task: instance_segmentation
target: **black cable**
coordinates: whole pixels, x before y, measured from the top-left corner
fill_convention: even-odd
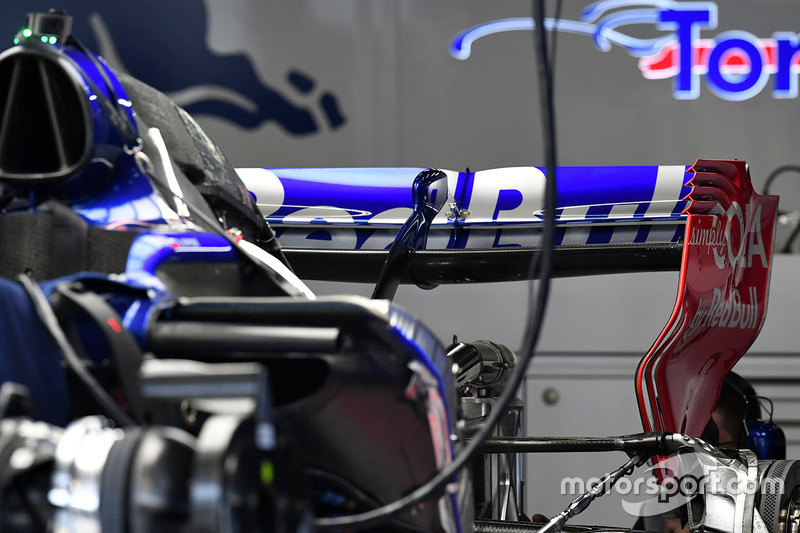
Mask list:
[[[535,257],[531,264],[530,274],[531,280],[537,272],[537,264],[541,258],[541,266],[538,270],[540,278],[540,286],[531,320],[530,307],[522,352],[518,360],[512,376],[491,412],[473,438],[456,458],[432,478],[401,499],[367,512],[338,517],[315,519],[316,529],[323,530],[372,526],[382,523],[427,498],[450,483],[453,477],[479,452],[481,444],[487,439],[515,396],[525,376],[541,331],[545,309],[547,304],[554,252],[556,193],[556,152],[552,82],[545,29],[543,0],[534,0],[534,14],[537,37],[535,43],[537,55],[544,137],[543,141],[547,171],[545,191],[545,218],[542,233],[542,254]]]
[[[556,180],[557,154],[554,101],[552,71],[547,48],[547,37],[544,25],[544,0],[533,0],[533,7],[535,22],[534,44],[537,58],[543,148],[546,168],[545,199],[544,198],[545,214],[541,245],[543,252],[541,256],[541,264],[538,271],[541,281],[537,298],[537,304],[532,313],[529,305],[527,325],[523,338],[521,359],[525,362],[520,366],[527,366],[534,353],[544,318],[544,313],[549,295],[549,288],[553,265],[555,228],[555,209],[557,205]],[[537,261],[532,261],[529,276],[532,280],[536,273]],[[531,284],[531,302],[533,299],[533,284]]]
[[[60,349],[67,364],[85,386],[93,397],[109,416],[115,421],[118,426],[133,426],[136,422],[114,400],[87,369],[85,363],[70,344],[59,324],[57,318],[46,297],[37,284],[25,274],[21,274],[17,277],[32,301],[38,316]]]
[[[554,21],[551,38],[549,62],[550,60],[550,71],[553,84],[555,83],[555,63],[557,51],[558,36],[559,32],[558,27],[559,22],[562,16],[563,0],[557,0],[556,7],[556,11],[553,20]]]
[[[772,171],[766,179],[763,189],[763,194],[768,194],[771,186],[775,179],[786,172],[793,172],[800,173],[800,165],[792,164],[788,164],[778,167]],[[782,253],[792,253],[792,246],[800,234],[800,223],[789,236],[784,246],[779,252]]]
[[[759,403],[763,405],[763,401],[765,401],[769,403],[769,422],[772,422],[774,408],[774,404],[772,400],[767,397],[758,395],[754,397]]]
[[[788,238],[784,246],[780,251],[780,253],[792,253],[792,247],[794,243],[797,239],[800,234],[800,222],[798,225],[792,232]]]
[[[769,190],[771,186],[773,181],[779,176],[784,173],[789,172],[795,172],[800,173],[800,165],[791,164],[787,164],[779,167],[774,170],[770,174],[766,179],[763,189],[763,194],[769,194]]]

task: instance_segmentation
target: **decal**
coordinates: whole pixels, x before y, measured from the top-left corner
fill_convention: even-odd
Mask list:
[[[368,250],[387,248],[412,211],[411,186],[416,176],[425,169],[420,167],[378,168],[236,169],[267,220],[277,231],[282,244],[288,247]],[[683,237],[685,197],[688,193],[686,165],[667,166],[593,167],[559,167],[559,193],[557,244],[588,244],[676,242]],[[428,249],[463,248],[494,248],[538,245],[543,216],[544,169],[535,167],[513,167],[466,172],[447,171],[447,190],[453,193],[433,221],[428,244]]]
[[[680,2],[672,0],[602,0],[585,7],[579,21],[545,19],[545,29],[591,36],[597,49],[608,52],[614,44],[623,48],[634,57],[639,58],[638,67],[646,80],[674,78],[673,94],[676,99],[697,99],[701,93],[701,78],[712,93],[725,100],[738,101],[747,100],[761,93],[767,85],[770,77],[774,77],[772,96],[776,98],[796,98],[798,94],[798,73],[800,69],[800,36],[795,32],[775,31],[770,38],[759,38],[748,32],[739,30],[723,32],[712,39],[700,39],[700,30],[715,30],[718,24],[718,8],[716,2]],[[453,57],[463,60],[469,58],[475,41],[490,35],[511,31],[532,31],[535,22],[530,18],[515,18],[492,21],[467,29],[456,36],[451,43],[450,52]],[[652,38],[635,37],[620,30],[624,26],[650,25],[657,31],[666,33]]]
[[[748,300],[743,301],[738,289],[732,288],[729,298],[725,299],[720,289],[714,287],[712,300],[709,305],[704,305],[702,296],[699,300],[697,311],[689,326],[689,331],[693,332],[701,327],[706,328],[724,328],[757,329],[759,317],[758,296],[758,289],[752,285],[748,290]]]
[[[289,135],[306,135],[342,127],[347,121],[335,93],[320,87],[313,74],[292,68],[285,75],[287,89],[278,89],[274,83],[262,81],[250,55],[243,53],[216,53],[209,44],[207,35],[210,21],[204,0],[142,0],[135,2],[107,2],[99,0],[64,0],[58,5],[74,18],[73,32],[88,48],[99,52],[117,72],[125,72],[165,93],[193,115],[215,116],[251,130],[273,122]],[[34,0],[24,2],[0,2],[0,38],[7,38],[8,45],[23,23],[26,12],[39,11],[46,12],[53,6],[51,2]],[[324,117],[322,123],[315,117]]]
[[[473,194],[468,204],[471,216],[491,222],[517,222],[530,220],[533,214],[542,210],[544,203],[545,175],[542,171],[534,167],[516,167],[514,168],[493,169],[475,172],[473,180],[473,191],[480,190],[481,194]]]
[[[725,223],[718,223],[719,217],[713,217],[711,227],[693,227],[687,245],[705,247],[707,252],[711,254],[717,267],[722,270],[728,264],[744,267],[752,267],[754,257],[758,257],[763,268],[767,268],[767,255],[764,246],[765,239],[761,227],[761,205],[755,206],[755,212],[748,228],[743,228],[743,211],[738,202],[733,202],[725,212]]]

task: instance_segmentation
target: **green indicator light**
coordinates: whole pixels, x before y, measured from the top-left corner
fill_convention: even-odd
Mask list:
[[[261,462],[261,480],[263,484],[267,485],[271,485],[274,480],[274,466],[272,462],[267,460]]]
[[[23,37],[27,38],[31,37],[32,33],[33,33],[31,29],[29,28],[24,28],[22,31],[22,33]]]
[[[48,41],[48,40],[47,36],[41,36],[40,40],[44,43],[47,43]]]
[[[55,45],[57,41],[57,37],[53,36],[50,36],[48,40],[51,45]]]
[[[15,45],[19,44],[19,40],[18,38],[14,38],[14,41],[13,41]]]

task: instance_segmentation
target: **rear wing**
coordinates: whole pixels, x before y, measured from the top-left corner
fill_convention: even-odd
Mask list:
[[[393,168],[237,169],[266,219],[276,231],[288,259],[300,278],[374,283],[378,278],[393,241],[413,211],[412,185],[425,168]],[[687,166],[559,167],[555,276],[570,276],[635,271],[677,270],[680,265],[686,218],[684,212],[692,174]],[[431,191],[441,206],[432,218],[424,246],[410,249],[403,281],[429,287],[445,283],[503,281],[527,279],[532,255],[538,252],[543,224],[544,170],[536,167],[515,167],[475,171],[441,171],[443,178]]]
[[[640,363],[636,377],[636,393],[644,429],[700,435],[714,409],[724,377],[755,340],[765,318],[778,198],[755,193],[744,161],[698,160],[693,166],[559,167],[554,275],[564,276],[652,270],[680,270],[677,301],[669,323]],[[238,171],[278,236],[291,263],[301,278],[370,282],[393,276],[428,288],[440,283],[502,281],[527,279],[532,255],[540,251],[545,176],[541,168],[521,167],[470,172],[438,171],[424,168],[246,169]],[[405,255],[400,268],[391,269],[390,250],[395,255],[399,247]],[[392,294],[391,284],[378,283],[377,295]]]

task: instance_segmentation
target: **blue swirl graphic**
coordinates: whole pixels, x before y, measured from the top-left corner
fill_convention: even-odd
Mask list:
[[[592,36],[596,47],[603,51],[609,51],[614,44],[625,48],[632,56],[641,57],[656,54],[669,42],[675,40],[674,32],[655,38],[637,38],[617,30],[619,27],[637,24],[658,24],[661,10],[680,8],[681,4],[672,0],[637,1],[633,0],[602,0],[586,7],[582,13],[580,21],[546,18],[544,22],[546,30],[588,35]],[[535,21],[528,17],[495,20],[472,27],[458,34],[452,41],[450,47],[450,54],[457,59],[464,60],[470,57],[473,42],[481,38],[493,34],[511,31],[532,31],[535,27]],[[609,11],[621,8],[633,8],[611,13]],[[716,6],[710,2],[702,2],[703,5]]]
[[[680,5],[672,0],[653,0],[647,1],[625,0],[601,0],[586,7],[581,15],[581,19],[587,22],[595,22],[605,13],[611,10],[635,6],[646,6],[650,8],[654,11],[660,9],[672,9]]]

